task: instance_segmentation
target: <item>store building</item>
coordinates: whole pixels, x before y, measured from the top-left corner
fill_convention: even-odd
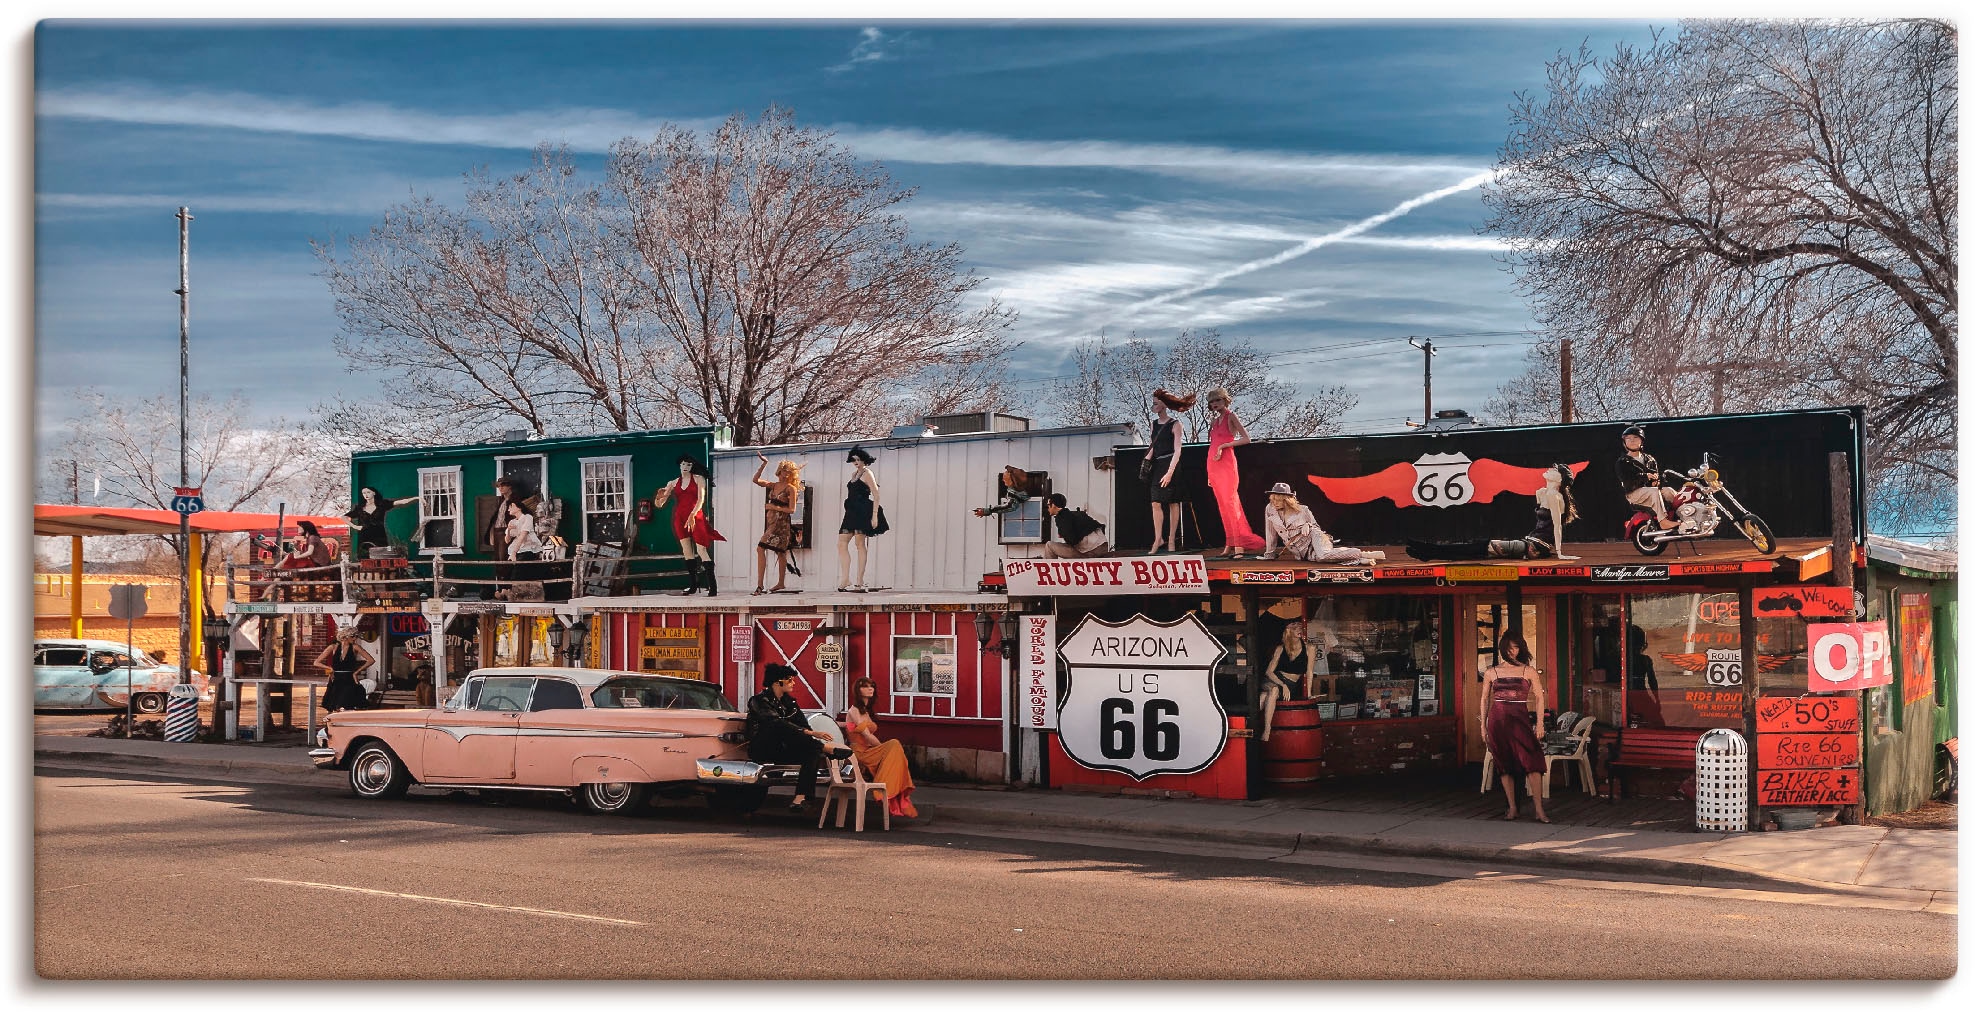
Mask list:
[[[1867,544],[1866,605],[1869,619],[1886,621],[1894,657],[1892,683],[1875,687],[1866,692],[1865,767],[1866,814],[1871,816],[1912,810],[1934,795],[1945,778],[1950,758],[1943,745],[1957,737],[1957,553],[1872,535]]]

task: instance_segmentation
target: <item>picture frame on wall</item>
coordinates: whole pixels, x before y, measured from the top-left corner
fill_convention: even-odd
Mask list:
[[[1423,698],[1418,701],[1416,715],[1420,717],[1436,716],[1439,711],[1438,699],[1430,698]]]

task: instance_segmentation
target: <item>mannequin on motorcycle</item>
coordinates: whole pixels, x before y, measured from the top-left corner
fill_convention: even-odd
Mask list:
[[[1678,525],[1674,513],[1676,491],[1662,484],[1662,471],[1656,458],[1644,450],[1645,428],[1634,424],[1623,429],[1622,438],[1624,452],[1616,461],[1617,478],[1628,502],[1655,515],[1661,529],[1669,529]]]

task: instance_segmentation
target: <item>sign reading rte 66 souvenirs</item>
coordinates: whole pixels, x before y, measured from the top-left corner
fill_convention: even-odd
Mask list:
[[[1215,694],[1211,676],[1226,650],[1193,612],[1173,622],[1159,623],[1139,614],[1125,623],[1110,623],[1088,614],[1058,648],[1069,670],[1070,686],[1059,706],[1058,723],[1061,743],[1068,756],[1085,768],[1121,772],[1138,781],[1160,773],[1193,773],[1209,767],[1225,748],[1228,718]]]

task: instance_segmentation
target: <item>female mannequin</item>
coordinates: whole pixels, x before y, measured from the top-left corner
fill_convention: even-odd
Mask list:
[[[375,487],[365,486],[360,489],[360,501],[352,506],[345,514],[354,529],[352,554],[354,558],[363,559],[369,558],[369,549],[390,547],[390,540],[385,528],[386,515],[390,510],[419,502],[417,496],[398,499],[382,496]]]
[[[1548,823],[1542,800],[1546,763],[1535,726],[1545,711],[1545,691],[1524,637],[1508,630],[1498,642],[1498,663],[1480,672],[1479,733],[1494,761],[1509,806],[1503,818],[1509,822],[1517,817],[1516,782],[1524,778],[1537,822]]]
[[[780,461],[775,468],[776,481],[765,481],[761,474],[770,461],[759,452],[759,465],[752,479],[754,484],[765,489],[764,532],[757,546],[757,581],[753,596],[765,593],[762,584],[767,563],[766,552],[774,553],[777,559],[779,578],[771,593],[786,593],[785,572],[794,568],[790,563],[789,554],[793,546],[792,516],[795,512],[801,490],[800,465],[788,460]]]
[[[1313,653],[1306,640],[1304,622],[1295,621],[1288,624],[1283,632],[1281,645],[1275,649],[1267,664],[1259,703],[1263,716],[1260,728],[1260,741],[1268,741],[1278,701],[1312,696]]]
[[[1171,411],[1186,411],[1194,405],[1196,398],[1194,394],[1179,398],[1158,387],[1152,394],[1153,419],[1150,442],[1142,467],[1148,485],[1154,532],[1154,539],[1149,554],[1164,552],[1164,532],[1166,523],[1168,552],[1178,550],[1182,503],[1188,492],[1174,477],[1181,455],[1183,437],[1179,420],[1171,416]]]
[[[867,546],[868,539],[885,533],[890,529],[878,500],[879,486],[870,466],[876,459],[861,447],[854,447],[848,452],[847,461],[853,465],[852,477],[847,486],[843,520],[839,532],[839,590],[843,592],[866,592]],[[849,551],[855,544],[858,552],[857,581],[851,581],[852,569]]]
[[[676,499],[673,515],[673,528],[688,564],[689,584],[679,596],[691,596],[705,585],[710,596],[716,596],[717,590],[712,564],[712,543],[726,539],[713,528],[706,515],[709,498],[708,481],[694,458],[684,455],[679,458],[680,476],[677,481],[661,488],[652,499],[655,510]]]
[[[1407,541],[1407,554],[1420,561],[1442,560],[1515,559],[1532,559],[1556,557],[1566,525],[1579,519],[1572,493],[1572,472],[1564,465],[1556,464],[1544,471],[1543,488],[1537,489],[1534,527],[1523,538],[1445,542]]]
[[[1334,564],[1369,565],[1385,559],[1385,553],[1336,546],[1331,537],[1317,523],[1310,509],[1302,504],[1287,483],[1281,482],[1273,485],[1269,492],[1264,524],[1266,530],[1261,558],[1276,559],[1288,551],[1294,560]]]
[[[1226,547],[1213,557],[1230,557],[1262,551],[1266,542],[1250,528],[1237,494],[1239,479],[1235,448],[1250,442],[1248,433],[1231,408],[1231,396],[1225,388],[1219,387],[1208,392],[1204,398],[1213,418],[1208,435],[1209,442],[1206,466],[1208,481],[1217,503],[1225,534]]]

